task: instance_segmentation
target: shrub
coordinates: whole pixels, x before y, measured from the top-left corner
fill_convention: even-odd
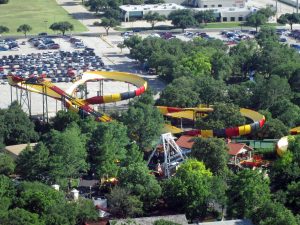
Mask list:
[[[10,0],[0,0],[0,4],[7,4],[9,1]]]

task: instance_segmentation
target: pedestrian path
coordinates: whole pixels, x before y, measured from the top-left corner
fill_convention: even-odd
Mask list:
[[[64,8],[68,13],[87,27],[88,31],[87,33],[105,33],[105,29],[103,27],[93,26],[94,22],[100,22],[100,19],[95,16],[94,12],[91,12],[86,8],[82,5],[82,1],[80,0],[56,0],[58,4]],[[112,28],[110,32],[113,32]]]

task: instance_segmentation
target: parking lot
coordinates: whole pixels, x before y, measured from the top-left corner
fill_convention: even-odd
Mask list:
[[[124,39],[119,35],[108,37],[74,37],[81,40],[84,47],[90,48],[94,49],[95,56],[102,60],[98,62],[103,62],[104,66],[115,70],[124,71],[138,74],[147,80],[150,86],[156,91],[161,91],[164,86],[163,82],[157,79],[157,76],[150,76],[141,71],[137,65],[133,60],[128,58],[127,53],[129,53],[128,49],[123,50],[122,55],[116,45]],[[16,43],[19,43],[19,50],[0,51],[0,58],[3,58],[3,56],[13,58],[17,55],[20,57],[32,56],[29,62],[36,65],[39,60],[44,58],[47,59],[46,68],[41,64],[42,68],[47,70],[38,70],[34,67],[32,72],[29,65],[29,73],[25,73],[21,75],[30,75],[30,72],[42,73],[44,72],[49,75],[55,70],[61,70],[58,67],[59,62],[55,65],[55,59],[60,51],[67,53],[81,52],[85,49],[75,47],[67,38],[55,38],[53,39],[60,47],[60,49],[39,49],[36,47],[26,39],[18,39]],[[125,92],[129,90],[133,90],[133,86],[126,83],[120,82],[104,81],[104,94]],[[1,98],[0,103],[0,108],[7,108],[11,102],[11,96],[10,87],[6,82],[0,81],[0,94]],[[32,93],[32,114],[41,114],[43,106],[42,103],[42,96],[34,93]],[[48,97],[48,105],[50,116],[53,116],[57,110],[61,109],[61,103]],[[88,97],[96,96],[99,89],[98,83],[88,83]],[[106,110],[118,110],[120,107],[128,105],[128,101],[123,101],[115,103],[106,104]],[[73,56],[69,56],[71,63],[73,69],[76,64],[80,65],[85,63],[81,57],[77,63]],[[72,84],[67,82],[60,82],[55,84],[63,89],[66,89]],[[17,100],[16,89],[12,90],[13,100]],[[82,68],[78,70],[71,70],[76,74],[84,71]],[[58,71],[58,73],[63,72],[64,74],[68,73],[68,67],[64,67],[65,71]],[[92,69],[101,69],[102,65],[99,66]],[[62,78],[64,80],[56,80],[59,81],[69,81]],[[20,90],[17,95],[20,96]],[[57,76],[60,77],[67,77],[65,76]]]

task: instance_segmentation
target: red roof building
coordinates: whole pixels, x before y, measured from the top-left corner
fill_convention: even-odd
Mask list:
[[[245,144],[241,143],[228,143],[227,145],[229,149],[228,154],[231,156],[230,161],[229,163],[232,164],[237,165],[241,162],[247,160],[251,160],[252,158],[252,153],[253,149]]]
[[[229,163],[230,164],[238,165],[240,162],[253,159],[252,158],[252,153],[253,149],[245,144],[241,143],[229,143],[227,144],[228,148],[228,153],[231,157]],[[191,150],[194,143],[194,141],[195,137],[193,136],[186,135],[182,135],[176,142],[179,147],[184,150]]]
[[[176,142],[177,145],[181,148],[191,150],[194,143],[194,138],[196,137],[187,135],[182,135]]]

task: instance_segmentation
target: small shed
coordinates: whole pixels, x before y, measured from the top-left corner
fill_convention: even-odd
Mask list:
[[[238,165],[240,162],[253,159],[252,158],[252,153],[253,149],[245,144],[241,143],[228,143],[228,147],[229,149],[228,153],[231,157],[229,163],[230,164]]]

